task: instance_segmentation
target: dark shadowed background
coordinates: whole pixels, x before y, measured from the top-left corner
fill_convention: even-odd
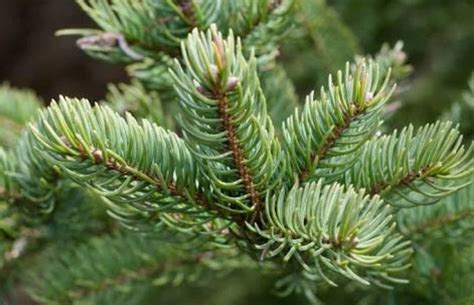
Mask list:
[[[91,59],[76,47],[74,38],[68,37],[55,37],[55,31],[67,27],[90,27],[94,26],[87,17],[77,6],[74,1],[64,0],[0,0],[0,82],[7,81],[14,86],[31,88],[47,100],[55,98],[60,94],[72,96],[86,97],[94,100],[103,96],[106,83],[119,81],[125,79],[125,74],[121,68],[116,66]]]

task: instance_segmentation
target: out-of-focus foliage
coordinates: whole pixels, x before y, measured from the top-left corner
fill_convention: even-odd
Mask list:
[[[41,99],[32,91],[16,89],[5,83],[6,84],[0,84],[0,146],[7,147],[13,147],[16,142],[17,142],[22,130],[24,124],[33,119],[42,103]]]
[[[409,83],[410,90],[404,90],[403,107],[390,119],[390,124],[399,127],[411,123],[418,125],[431,121],[450,106],[457,98],[474,68],[474,26],[472,26],[472,13],[474,9],[474,3],[469,0],[451,1],[433,0],[328,0],[324,1],[300,0],[306,5],[315,5],[315,3],[326,3],[344,25],[344,29],[349,29],[353,38],[342,42],[337,39],[331,42],[336,45],[349,43],[335,50],[343,60],[349,60],[354,54],[346,51],[349,49],[364,54],[374,54],[384,42],[393,45],[400,40],[404,42],[404,49],[408,56],[408,62],[414,66],[414,73]],[[321,59],[318,49],[313,47],[306,38],[306,44],[298,40],[284,45],[283,52],[283,60],[288,63],[289,76],[295,79],[299,94],[305,94],[317,83],[320,87],[327,71],[321,68],[314,70],[308,67],[318,68]],[[319,11],[304,11],[302,15],[318,15]],[[356,40],[359,49],[353,49],[350,42]],[[298,56],[291,56],[297,52]]]
[[[474,137],[474,76],[474,72],[469,80],[468,87],[462,94],[461,98],[456,102],[452,104],[451,108],[446,111],[442,116],[442,118],[454,121],[460,123],[460,131],[466,136],[466,140],[473,139]]]

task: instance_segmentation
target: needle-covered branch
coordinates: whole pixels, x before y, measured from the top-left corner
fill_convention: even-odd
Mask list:
[[[231,32],[225,41],[214,27],[205,33],[195,30],[182,45],[184,67],[177,62],[173,75],[182,110],[184,114],[182,124],[190,149],[200,164],[205,176],[209,180],[212,199],[216,201],[221,208],[240,213],[259,212],[264,194],[270,190],[275,182],[279,160],[279,145],[274,133],[273,125],[267,113],[266,104],[257,74],[255,57],[251,57],[248,61],[243,57],[240,39],[236,40]]]
[[[456,127],[452,128],[452,123],[448,122],[442,123],[438,123],[426,125],[415,132],[412,126],[403,129],[400,133],[396,132],[392,134],[374,138],[365,144],[360,160],[346,175],[345,182],[360,188],[366,188],[369,194],[380,194],[385,201],[395,206],[406,207],[416,205],[433,203],[453,193],[466,186],[471,182],[464,179],[472,173],[473,167],[473,161],[472,157],[473,145],[466,149],[462,143],[462,137]]]
[[[178,223],[184,228],[188,225],[207,222],[213,219],[212,206],[200,192],[201,185],[198,181],[196,163],[183,141],[173,133],[165,130],[146,120],[139,122],[130,115],[123,118],[106,106],[96,105],[92,108],[88,101],[62,98],[59,102],[54,102],[41,115],[39,120],[29,128],[34,138],[34,151],[37,160],[42,160],[53,168],[57,168],[60,175],[70,178],[79,184],[88,187],[109,200],[111,213],[125,223],[146,222],[152,227],[163,221],[171,225]],[[185,216],[193,214],[191,218]]]
[[[78,41],[78,46],[94,55],[101,55],[106,59],[115,52],[117,59],[134,61],[143,59],[144,54],[152,58],[162,52],[172,56],[177,55],[180,41],[193,27],[206,28],[212,23],[217,21],[223,5],[221,0],[200,0],[196,1],[180,0],[162,0],[158,1],[146,0],[131,1],[125,0],[79,0],[78,2],[81,7],[97,24],[104,32],[82,30],[72,31],[86,36]],[[122,58],[118,57],[120,53]]]
[[[284,158],[289,166],[289,175],[301,182],[316,181],[324,177],[327,182],[335,180],[354,164],[359,158],[363,144],[372,136],[375,130],[380,124],[382,107],[390,96],[393,89],[388,87],[389,73],[382,78],[377,65],[370,62],[361,62],[352,73],[348,63],[344,73],[338,72],[335,82],[330,76],[328,90],[322,88],[319,100],[314,98],[314,94],[309,95],[301,112],[297,108],[294,114],[286,121],[283,127],[284,147]]]
[[[175,57],[179,55],[179,44],[193,28],[205,30],[215,22],[223,32],[227,32],[231,29],[244,40],[247,51],[254,49],[260,54],[269,53],[271,59],[275,54],[275,47],[291,27],[291,14],[295,0],[287,0],[279,1],[271,0],[253,1],[249,0],[237,1],[209,0],[138,0],[134,1],[126,0],[78,0],[78,4],[93,20],[102,30],[75,29],[59,31],[60,34],[78,34],[83,36],[78,42],[78,46],[93,56],[105,60],[117,62],[136,62],[148,57],[159,61],[159,57],[164,54]]]
[[[267,198],[265,208],[266,224],[248,224],[249,229],[261,237],[256,243],[256,247],[261,251],[261,260],[279,256],[285,263],[291,260],[297,261],[306,272],[331,284],[336,285],[326,273],[333,272],[364,284],[376,283],[381,285],[387,281],[396,283],[405,281],[395,277],[396,273],[409,267],[408,260],[412,251],[409,242],[403,240],[401,236],[395,233],[395,227],[389,207],[378,197],[371,198],[362,191],[356,191],[352,188],[345,189],[337,184],[325,186],[321,182],[306,184],[303,188],[295,187],[288,192],[282,191],[278,194]]]

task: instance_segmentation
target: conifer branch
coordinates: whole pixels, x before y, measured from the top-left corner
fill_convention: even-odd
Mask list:
[[[124,119],[105,106],[96,105],[92,108],[86,100],[74,100],[63,98],[59,103],[53,102],[49,108],[43,112],[39,121],[29,127],[36,140],[32,143],[37,157],[43,160],[51,167],[58,167],[61,175],[70,178],[80,185],[87,186],[113,203],[109,207],[113,215],[128,225],[146,220],[152,223],[162,221],[172,226],[180,225],[182,229],[194,224],[210,221],[214,218],[211,211],[216,207],[209,203],[200,191],[201,186],[197,182],[195,161],[181,140],[173,132],[168,132],[145,120],[140,124],[128,114]],[[183,214],[192,214],[193,218],[187,217]]]
[[[255,59],[251,58],[248,62],[243,57],[239,39],[236,44],[232,32],[225,41],[214,27],[205,34],[194,31],[182,45],[183,60],[187,70],[184,70],[178,62],[175,69],[172,73],[184,115],[182,123],[186,138],[191,145],[191,150],[197,158],[201,160],[203,168],[212,185],[213,197],[217,199],[222,208],[240,213],[259,212],[263,194],[271,185],[275,171],[278,143],[274,135],[274,130],[266,111],[265,99],[262,93],[257,76]]]
[[[404,282],[389,274],[406,269],[409,265],[408,261],[411,251],[410,244],[393,232],[395,225],[391,220],[390,209],[377,197],[370,199],[361,191],[357,192],[352,188],[345,189],[337,184],[325,186],[320,182],[307,184],[302,188],[295,187],[287,193],[283,190],[277,195],[267,198],[265,205],[266,223],[250,225],[247,227],[262,238],[255,240],[257,249],[262,251],[261,258],[264,259],[278,256],[285,262],[293,260],[299,263],[305,272],[315,275],[333,285],[336,285],[326,274],[327,270],[337,273],[364,284],[380,283],[377,278],[395,282]]]
[[[395,132],[391,135],[375,138],[366,143],[360,160],[346,175],[346,182],[360,188],[366,188],[369,194],[379,194],[390,204],[403,207],[415,205],[432,203],[457,191],[471,183],[464,180],[472,173],[472,145],[466,149],[462,144],[462,138],[456,128],[452,129],[452,122],[438,123],[427,125],[419,129],[415,134],[412,126],[404,129],[399,133]]]
[[[289,16],[295,0],[276,1],[272,0],[255,1],[189,0],[168,0],[164,1],[140,0],[135,1],[113,0],[77,0],[82,9],[95,21],[102,31],[79,29],[59,31],[59,35],[78,34],[84,36],[78,42],[78,46],[93,56],[109,61],[126,63],[140,61],[146,57],[157,60],[162,54],[174,57],[179,56],[179,44],[193,28],[205,30],[213,23],[217,23],[222,31],[227,32],[231,29],[244,40],[249,50],[253,48],[260,54],[266,51],[272,51],[271,46],[282,38],[288,30],[290,20]]]
[[[387,89],[389,72],[381,82],[378,66],[370,62],[361,64],[352,74],[347,63],[344,77],[340,71],[337,76],[337,81],[335,85],[330,77],[328,90],[321,89],[321,101],[315,100],[313,94],[308,96],[301,114],[296,110],[283,126],[284,150],[286,162],[291,165],[291,175],[298,178],[300,182],[315,181],[321,178],[326,178],[328,182],[333,181],[356,162],[361,152],[361,148],[378,126],[380,122],[381,108],[390,96],[393,89]]]

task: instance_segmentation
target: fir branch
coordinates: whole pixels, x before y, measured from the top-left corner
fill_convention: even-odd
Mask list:
[[[185,0],[168,0],[164,1],[138,0],[133,2],[121,0],[78,0],[78,4],[97,24],[103,30],[74,29],[58,31],[58,35],[79,35],[83,36],[78,42],[78,46],[92,56],[104,60],[122,63],[139,62],[146,58],[154,61],[160,65],[166,64],[158,59],[164,55],[175,57],[179,55],[179,43],[194,28],[202,30],[208,29],[211,23],[216,23],[221,31],[227,32],[231,29],[244,40],[247,53],[254,49],[259,54],[270,53],[261,58],[267,61],[275,57],[274,47],[285,35],[291,27],[291,14],[295,0],[276,1],[272,0],[259,1]]]
[[[366,188],[369,194],[379,194],[390,204],[403,207],[415,205],[432,203],[455,192],[470,183],[464,180],[472,171],[472,145],[466,150],[462,144],[462,138],[456,128],[452,129],[452,123],[448,122],[429,124],[419,129],[415,134],[412,126],[404,129],[399,134],[395,131],[392,135],[384,136],[375,138],[366,143],[361,159],[350,171],[346,173],[345,182],[354,185],[359,188]]]
[[[302,188],[295,187],[287,193],[283,190],[277,195],[268,198],[265,204],[266,222],[262,225],[256,224],[252,225],[248,224],[248,228],[261,237],[255,241],[257,249],[262,250],[261,259],[279,257],[285,262],[292,260],[299,263],[304,271],[335,285],[333,281],[325,274],[328,270],[364,284],[375,283],[383,285],[379,280],[398,282],[405,282],[390,275],[405,269],[409,266],[408,259],[411,252],[410,243],[405,241],[398,235],[393,233],[395,225],[391,219],[390,208],[377,197],[370,198],[361,191],[357,192],[352,188],[345,189],[337,184],[325,186],[320,182],[307,184]]]
[[[313,164],[318,162],[324,159],[330,150],[335,146],[336,142],[342,135],[345,130],[349,128],[350,124],[360,115],[361,111],[357,106],[353,105],[349,112],[345,113],[343,116],[340,124],[334,126],[333,132],[325,139],[324,143],[319,150],[310,157]],[[309,173],[309,169],[305,169],[301,172],[298,180],[302,181],[306,180]]]
[[[48,166],[60,168],[60,174],[73,180],[80,185],[89,187],[99,194],[108,198],[111,203],[109,207],[113,215],[126,224],[162,221],[174,227],[178,222],[183,230],[187,226],[211,220],[216,217],[209,213],[215,206],[207,202],[200,192],[200,186],[197,182],[195,162],[185,145],[175,134],[168,132],[145,120],[140,124],[128,114],[124,119],[107,107],[98,105],[92,108],[86,100],[73,100],[62,97],[59,103],[53,102],[49,108],[43,112],[39,121],[29,127],[35,139],[32,144],[37,158],[45,161]],[[193,214],[192,219],[182,214]]]
[[[172,74],[176,84],[176,92],[179,96],[184,116],[182,124],[187,139],[194,154],[201,164],[212,186],[212,195],[222,208],[239,213],[259,212],[262,194],[270,187],[274,177],[278,143],[274,135],[274,130],[266,111],[265,99],[262,93],[257,76],[255,58],[251,58],[248,62],[244,59],[239,40],[236,45],[232,32],[225,41],[214,27],[205,34],[194,31],[183,44],[182,51],[185,71],[177,61],[176,67]]]
[[[254,204],[255,210],[259,210],[261,205],[260,196],[257,192],[255,188],[255,184],[252,177],[251,177],[249,169],[245,163],[243,158],[244,154],[237,140],[235,128],[233,124],[230,115],[226,112],[229,107],[227,97],[223,96],[217,97],[219,102],[218,103],[219,113],[222,119],[223,128],[227,133],[228,143],[228,147],[231,151],[234,165],[237,169],[240,177],[242,180],[246,190],[250,197],[251,202]]]
[[[387,90],[389,72],[381,83],[378,66],[368,63],[362,63],[354,73],[350,72],[349,64],[347,64],[344,76],[339,71],[336,85],[329,77],[329,87],[328,91],[321,89],[321,101],[315,100],[312,94],[308,96],[301,114],[296,110],[283,126],[284,150],[286,162],[291,165],[290,170],[290,176],[297,177],[300,182],[315,181],[320,178],[326,178],[328,182],[333,181],[355,163],[360,155],[362,146],[374,132],[380,121],[381,108],[390,96],[393,89]]]
[[[174,1],[164,1],[156,2],[148,0],[140,0],[133,3],[128,1],[116,0],[79,0],[78,3],[85,12],[102,28],[105,33],[117,33],[123,36],[129,43],[138,48],[149,57],[153,58],[153,53],[164,52],[171,55],[175,55],[177,51],[176,47],[180,41],[179,37],[184,29],[184,33],[190,30],[188,21]],[[95,50],[98,46],[100,52],[100,46],[96,45],[86,46],[84,48],[96,52]],[[209,17],[213,18],[211,8]],[[220,6],[219,1],[216,1],[216,5]],[[88,31],[82,31],[86,36]]]
[[[72,255],[46,272],[48,281],[42,280],[32,292],[40,302],[69,303],[75,299],[108,303],[102,295],[118,295],[116,290],[136,281],[145,283],[160,273],[165,277],[154,279],[154,285],[189,276],[189,267],[241,266],[242,260],[227,265],[230,240],[253,257],[279,262],[277,266],[313,281],[321,279],[335,286],[332,274],[340,275],[363,284],[406,283],[396,275],[409,267],[410,243],[397,233],[392,213],[397,210],[383,202],[399,206],[410,206],[437,201],[468,185],[464,179],[472,173],[472,146],[465,150],[458,132],[448,122],[427,125],[414,134],[412,126],[392,135],[369,139],[379,125],[381,109],[391,93],[388,69],[363,60],[353,69],[347,64],[345,74],[339,71],[335,84],[330,77],[328,90],[322,89],[320,102],[309,96],[301,114],[296,111],[282,128],[283,151],[267,111],[266,99],[257,74],[257,59],[249,49],[260,46],[276,52],[273,39],[285,28],[292,1],[226,2],[225,13],[242,6],[249,10],[226,23],[222,20],[221,1],[162,1],[141,0],[133,4],[126,0],[82,0],[83,4],[107,32],[81,42],[95,51],[120,51],[133,61],[142,61],[136,69],[143,79],[152,78],[170,64],[169,56],[181,45],[182,55],[168,74],[149,81],[159,89],[173,83],[181,106],[184,139],[146,120],[138,121],[130,113],[118,114],[108,107],[66,98],[51,104],[29,128],[15,150],[7,153],[0,149],[0,196],[9,195],[8,202],[25,200],[29,206],[51,211],[59,193],[68,188],[67,178],[105,198],[110,213],[127,226],[143,229],[154,229],[163,225],[204,238],[200,246],[178,253],[153,239],[128,242],[100,240],[93,249],[89,245],[81,249],[78,257]],[[431,207],[420,214],[405,214],[400,226],[402,232],[416,236],[441,225],[471,226],[472,209],[463,205],[463,209],[440,212]],[[144,88],[138,86],[112,88],[115,106],[120,108],[122,99],[137,98],[148,110],[153,108]],[[237,30],[245,29],[245,51],[231,30],[225,40],[214,25],[204,34],[197,29],[208,27],[210,19],[222,24],[238,24]],[[294,93],[284,75],[275,75],[275,79],[285,81],[282,91],[293,101]],[[308,282],[299,280],[293,286],[308,293]],[[191,26],[198,27],[182,43]],[[74,267],[75,273],[66,278],[66,270]],[[224,244],[227,251],[216,250],[216,244]],[[280,282],[286,284],[297,277],[290,276]],[[175,238],[174,242],[187,244],[189,240]],[[149,59],[135,58],[142,52]],[[159,115],[144,112],[158,120]],[[331,182],[343,181],[346,187]]]

